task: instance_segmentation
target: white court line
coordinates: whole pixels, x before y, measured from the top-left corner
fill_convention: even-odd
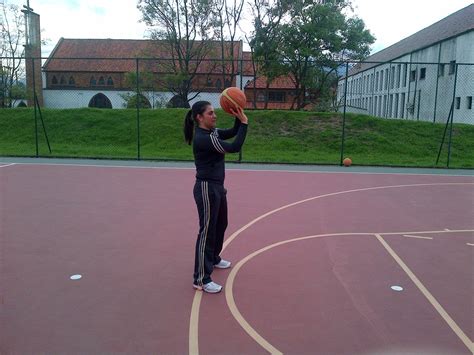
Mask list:
[[[472,243],[465,243],[470,246],[474,246],[474,244]]]
[[[9,163],[11,164],[4,165],[0,165],[0,168],[11,166],[16,165],[16,163]]]
[[[261,172],[271,172],[294,173],[306,173],[337,174],[350,174],[373,175],[398,175],[421,176],[442,176],[465,177],[473,177],[473,175],[465,174],[438,174],[434,173],[430,174],[426,173],[415,173],[393,172],[371,172],[349,171],[322,171],[316,170],[312,171],[304,170],[257,169],[237,168],[227,165],[226,168],[227,171],[238,171]],[[148,169],[178,170],[195,170],[195,167],[164,167],[156,166],[110,165],[88,164],[81,164],[49,163],[26,163],[23,162],[19,163],[13,163],[19,165],[29,165],[62,166],[85,167],[114,168]]]
[[[408,235],[403,235],[404,237],[409,238],[413,238],[426,239],[430,239],[430,240],[434,238],[430,237],[420,236]]]

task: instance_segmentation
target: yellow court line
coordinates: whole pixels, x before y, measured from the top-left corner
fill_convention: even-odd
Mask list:
[[[405,272],[441,316],[447,323],[455,333],[473,354],[474,352],[474,347],[473,343],[462,330],[457,324],[449,315],[430,292],[428,290],[416,276],[403,261],[388,244],[382,237],[380,234],[375,234],[376,237],[388,252],[395,260],[398,264]]]
[[[403,234],[403,237],[410,238],[428,239],[432,240],[434,238],[430,237],[418,236],[405,234],[404,236]]]
[[[0,165],[0,169],[1,168],[12,166],[17,164],[15,163],[9,163],[11,164],[4,165]]]
[[[199,310],[203,292],[196,292],[193,301],[191,316],[189,332],[189,338],[190,342],[189,347],[189,355],[198,355],[198,338],[193,336],[194,334],[198,334],[199,314]]]
[[[248,255],[237,263],[231,270],[225,285],[225,294],[228,307],[234,317],[239,324],[255,342],[272,354],[281,354],[283,353],[265,339],[247,322],[238,309],[237,305],[236,305],[233,293],[233,286],[236,275],[240,269],[247,261],[268,250],[285,244],[308,239],[317,238],[328,236],[370,235],[374,235],[370,233],[341,233],[339,234],[333,234],[310,236],[296,238],[278,242],[260,249]]]
[[[239,324],[255,342],[272,354],[280,354],[283,353],[265,339],[247,322],[238,309],[233,293],[233,285],[237,274],[244,264],[253,258],[268,250],[285,244],[305,240],[325,237],[348,236],[360,236],[365,235],[374,236],[381,235],[376,233],[366,232],[368,233],[339,233],[315,235],[311,236],[300,237],[278,242],[260,249],[248,255],[238,262],[232,269],[226,282],[225,289],[226,301],[229,309],[236,320]],[[417,234],[436,233],[447,233],[447,231],[422,231]],[[468,232],[474,232],[474,230],[459,230],[455,231],[450,231],[451,233]],[[400,234],[400,232],[393,232],[389,233],[382,233],[385,235],[391,235]]]
[[[241,233],[257,222],[275,213],[290,207],[317,199],[345,194],[349,193],[393,188],[412,187],[457,185],[474,185],[474,183],[465,182],[457,183],[454,182],[450,183],[435,183],[415,184],[393,185],[372,187],[341,191],[337,192],[320,195],[294,202],[268,212],[256,218],[235,232],[224,242],[222,251]],[[200,302],[196,302],[196,297],[202,297],[197,295],[202,291],[197,291],[195,294],[192,305],[190,321],[189,344],[189,354],[199,354],[198,330],[199,314]]]

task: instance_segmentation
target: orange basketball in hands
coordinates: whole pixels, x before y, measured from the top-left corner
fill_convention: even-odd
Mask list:
[[[246,103],[246,97],[243,91],[236,87],[229,87],[222,92],[220,98],[220,105],[223,110],[228,113],[232,115],[231,109],[235,110],[239,107],[244,108]]]

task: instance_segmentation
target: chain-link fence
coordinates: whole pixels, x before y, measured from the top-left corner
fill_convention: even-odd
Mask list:
[[[292,63],[270,63],[248,60],[218,60],[186,61],[176,59],[142,58],[53,58],[1,58],[0,75],[0,124],[1,132],[0,155],[19,156],[181,160],[192,160],[192,151],[183,144],[182,123],[187,108],[199,99],[209,101],[216,108],[220,108],[219,100],[222,89],[232,86],[240,88],[247,97],[246,107],[253,122],[245,148],[239,156],[229,159],[247,162],[342,164],[344,157],[351,157],[354,164],[396,166],[439,166],[474,167],[473,148],[474,111],[472,107],[474,88],[474,64],[451,61],[430,63],[412,61],[323,63],[308,61],[302,70],[288,70]],[[10,69],[12,60],[22,61],[26,74],[21,78]],[[220,125],[232,125],[232,117],[219,113]]]

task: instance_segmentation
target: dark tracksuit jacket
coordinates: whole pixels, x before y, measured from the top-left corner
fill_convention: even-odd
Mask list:
[[[199,215],[199,232],[196,243],[194,275],[194,284],[201,286],[212,281],[210,276],[215,264],[219,263],[221,259],[219,255],[222,250],[224,235],[227,225],[227,206],[226,191],[224,187],[225,171],[225,153],[232,153],[239,152],[245,140],[248,125],[242,123],[236,118],[233,128],[224,130],[218,129],[208,130],[196,127],[193,142],[193,150],[196,168],[196,181],[193,192]],[[225,140],[236,137],[232,143]]]

